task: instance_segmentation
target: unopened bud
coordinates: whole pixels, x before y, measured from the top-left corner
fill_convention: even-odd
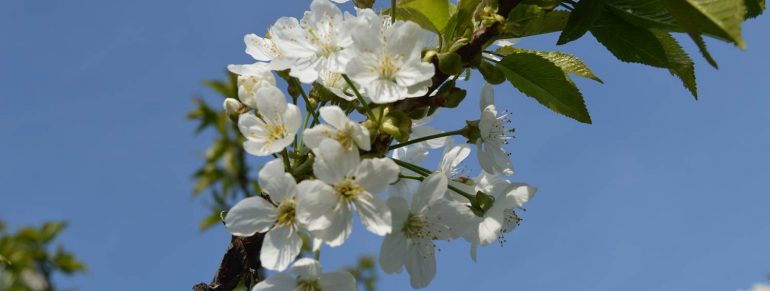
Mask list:
[[[237,120],[237,117],[244,111],[245,107],[241,102],[236,99],[232,98],[226,98],[223,105],[225,111],[228,116]]]
[[[455,75],[460,73],[464,69],[463,64],[461,56],[459,54],[452,52],[442,53],[438,55],[439,61],[439,69],[443,72],[449,75]]]

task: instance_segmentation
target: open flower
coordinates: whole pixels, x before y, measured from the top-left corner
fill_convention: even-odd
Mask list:
[[[400,21],[390,24],[387,18],[378,15],[369,9],[361,9],[355,21],[351,34],[354,41],[351,48],[355,53],[356,57],[351,59],[344,70],[371,101],[379,104],[393,102],[407,98],[421,96],[427,92],[434,74],[434,67],[431,63],[423,62],[421,55],[422,50],[425,46],[425,31],[417,23]]]
[[[492,174],[496,174],[513,175],[513,167],[508,154],[503,147],[512,136],[508,135],[513,131],[505,128],[506,124],[510,122],[506,114],[499,115],[494,104],[494,93],[492,85],[485,83],[482,90],[480,106],[481,108],[481,117],[479,123],[480,136],[476,143],[477,147],[477,157],[483,170]]]
[[[307,258],[303,258],[296,261],[291,269],[291,273],[295,273],[296,278],[284,272],[277,273],[258,283],[251,291],[353,291],[357,290],[355,278],[349,272],[339,272],[321,273],[321,267],[318,261]]]
[[[440,201],[447,188],[447,179],[443,174],[434,173],[421,183],[412,197],[411,207],[403,197],[390,197],[387,202],[392,214],[392,224],[393,232],[385,236],[381,248],[379,261],[385,273],[400,273],[404,264],[409,275],[412,288],[422,288],[427,286],[436,274],[435,245],[433,241],[451,238],[450,226],[453,222],[436,215],[434,205]]]
[[[315,0],[311,3],[310,11],[307,11],[301,21],[291,17],[282,17],[270,28],[271,40],[282,54],[282,58],[290,63],[290,75],[297,78],[304,83],[311,83],[317,80],[320,74],[327,72],[342,72],[351,56],[347,49],[352,43],[346,19],[339,8],[328,0]]]
[[[472,216],[472,225],[464,235],[465,240],[473,244],[479,244],[483,246],[495,241],[501,239],[504,234],[512,230],[521,221],[514,211],[515,208],[521,208],[525,204],[533,197],[537,190],[536,188],[525,184],[517,183],[513,183],[508,180],[495,178],[490,173],[482,173],[476,180],[476,190],[485,192],[495,199],[492,206],[480,216]]]
[[[326,106],[319,109],[320,115],[327,124],[319,124],[312,128],[305,130],[303,142],[311,149],[318,147],[323,139],[333,139],[340,143],[343,149],[350,151],[359,148],[366,151],[371,150],[370,137],[368,129],[362,125],[349,119],[341,108],[337,106]]]
[[[283,93],[277,88],[273,86],[259,88],[255,93],[256,101],[255,101],[259,116],[252,113],[242,114],[239,118],[238,125],[241,132],[247,139],[244,143],[244,149],[249,153],[258,156],[264,156],[281,151],[294,140],[294,135],[298,132],[300,125],[300,112],[297,106],[292,104],[288,104]]]
[[[391,214],[386,204],[376,194],[384,191],[387,185],[396,181],[399,173],[399,167],[391,160],[387,158],[374,158],[361,161],[357,150],[347,151],[336,141],[329,139],[324,139],[313,151],[316,157],[313,167],[313,171],[318,180],[307,180],[300,183],[299,188],[297,211],[298,218],[305,224],[311,233],[331,246],[340,246],[348,237],[352,228],[352,210],[356,212],[360,218],[363,225],[371,232],[381,236],[391,232]]]
[[[251,197],[243,199],[230,210],[225,218],[225,225],[232,234],[238,236],[249,236],[259,233],[266,233],[260,254],[260,260],[263,266],[269,269],[283,271],[299,255],[302,245],[302,241],[299,235],[300,226],[296,218],[295,212],[297,188],[296,182],[292,176],[284,171],[282,160],[275,159],[267,163],[259,172],[259,183],[265,194],[269,195],[272,203],[261,197]]]

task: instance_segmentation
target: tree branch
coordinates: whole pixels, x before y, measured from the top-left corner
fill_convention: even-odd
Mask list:
[[[227,291],[232,290],[237,287],[239,283],[245,279],[253,285],[262,279],[260,275],[261,263],[259,259],[260,252],[264,236],[261,232],[249,237],[242,237],[232,236],[230,244],[211,283],[199,283],[192,287],[193,291]]]
[[[503,26],[501,23],[497,23],[492,26],[487,28],[482,27],[474,32],[470,42],[456,51],[461,56],[463,63],[466,68],[471,66],[473,59],[481,53],[485,45],[499,35]],[[398,102],[394,105],[397,109],[403,112],[410,112],[416,108],[434,105],[435,100],[429,95],[436,89],[447,80],[450,76],[442,72],[438,68],[437,57],[433,61],[436,69],[434,76],[432,79],[432,84],[425,96],[405,99]],[[520,0],[499,0],[498,7],[498,14],[506,18],[512,9],[522,1]]]

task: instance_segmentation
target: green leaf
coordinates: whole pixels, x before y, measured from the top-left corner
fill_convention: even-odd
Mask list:
[[[674,75],[681,79],[684,85],[697,98],[697,91],[696,87],[693,62],[676,41],[667,33],[660,31],[653,31],[632,25],[620,18],[611,14],[604,14],[591,31],[598,41],[602,44],[621,61],[638,63],[668,69]]]
[[[577,88],[567,77],[564,72],[555,64],[543,57],[533,53],[520,53],[516,52],[504,57],[497,64],[498,68],[504,73],[511,84],[523,93],[535,99],[540,103],[554,111],[584,123],[591,123],[591,119],[581,94]]]
[[[507,55],[511,53],[520,52],[533,53],[538,55],[547,59],[562,69],[566,73],[571,73],[586,78],[594,80],[600,83],[604,82],[596,76],[584,62],[575,56],[561,52],[555,51],[552,52],[538,51],[522,49],[510,46],[497,48],[496,52],[503,55]]]
[[[473,28],[473,19],[476,8],[479,4],[481,0],[460,0],[456,8],[456,12],[449,19],[444,29],[443,37],[446,43],[452,43],[455,39],[463,36]]]
[[[594,23],[601,15],[604,10],[604,4],[606,0],[581,0],[574,6],[566,26],[562,32],[557,42],[557,45],[562,45],[577,39],[584,35]]]
[[[669,63],[668,68],[670,72],[681,80],[683,84],[697,100],[697,89],[694,64],[692,60],[675,39],[668,33],[661,31],[652,31],[661,43],[665,52]]]
[[[213,211],[214,212],[202,220],[199,226],[199,231],[204,231],[222,222],[221,213],[221,211],[217,210]]]
[[[640,27],[649,28],[657,28],[669,31],[683,31],[672,14],[668,10],[661,0],[607,0],[606,6],[610,12],[622,18],[629,23]]]
[[[448,0],[406,0],[398,2],[397,6],[396,17],[399,19],[410,20],[415,22],[427,29],[437,32],[441,32],[447,24],[450,18],[450,13],[452,8]]]
[[[548,11],[534,5],[528,5],[520,4],[515,7],[508,16],[508,20],[505,24],[503,33],[500,38],[523,37],[537,35],[555,32],[563,30],[569,19],[570,13],[565,11]]]
[[[746,10],[746,12],[745,19],[754,18],[762,14],[765,9],[765,0],[745,0]]]
[[[73,254],[64,250],[60,248],[57,251],[53,259],[53,264],[58,268],[65,274],[72,274],[76,272],[81,272],[87,270],[86,266],[81,262],[75,258]]]
[[[739,0],[662,0],[674,16],[679,24],[692,36],[696,34],[708,34],[717,38],[733,43],[740,48],[745,48],[745,43],[741,35],[741,27],[746,11],[744,2]]]
[[[632,25],[617,17],[609,13],[605,13],[590,30],[597,40],[603,45],[618,59],[625,62],[631,62],[645,64],[657,67],[667,68],[667,58],[664,50],[658,39],[653,33],[646,29]]]

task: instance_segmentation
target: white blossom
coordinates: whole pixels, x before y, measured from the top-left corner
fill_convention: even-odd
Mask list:
[[[494,178],[491,174],[483,172],[476,180],[476,189],[484,192],[494,198],[494,202],[490,208],[484,212],[482,216],[473,216],[472,221],[472,225],[464,235],[465,240],[474,244],[487,245],[502,238],[502,235],[512,230],[517,226],[520,220],[513,210],[516,208],[520,208],[532,198],[537,190],[535,187],[520,183],[513,183],[507,180]]]
[[[320,264],[315,260],[307,258],[303,258],[296,261],[290,270],[296,277],[284,272],[277,273],[258,283],[251,291],[353,291],[357,290],[355,278],[349,272],[336,272],[322,273]]]
[[[259,183],[265,194],[269,195],[272,203],[261,197],[251,197],[243,199],[230,210],[225,218],[225,224],[227,228],[233,235],[242,236],[249,236],[259,233],[267,232],[260,253],[260,261],[265,268],[282,271],[286,269],[289,265],[300,253],[302,241],[299,235],[300,226],[296,218],[295,212],[297,189],[297,184],[291,174],[285,172],[282,160],[276,159],[267,163],[259,172]]]
[[[503,147],[512,137],[510,136],[511,130],[506,129],[505,127],[509,121],[506,114],[499,115],[496,107],[494,104],[494,93],[492,85],[485,83],[482,90],[480,106],[481,108],[481,117],[479,123],[480,138],[476,141],[477,149],[477,157],[483,170],[492,174],[496,174],[513,175],[513,167],[508,154]]]
[[[238,96],[242,103],[253,109],[257,108],[257,97],[256,92],[261,88],[276,86],[276,81],[271,71],[258,63],[257,64],[241,65],[229,65],[228,68],[231,72],[237,74]]]
[[[352,43],[348,21],[349,15],[343,15],[339,8],[328,0],[315,0],[311,3],[310,11],[307,11],[301,21],[291,17],[282,17],[270,28],[271,40],[281,53],[281,58],[290,64],[290,75],[297,78],[304,83],[311,83],[317,80],[321,74],[328,72],[342,72],[352,55],[347,49]]]
[[[311,149],[319,146],[322,140],[327,139],[332,139],[340,143],[343,149],[350,151],[359,148],[366,151],[371,149],[370,135],[368,129],[362,125],[349,119],[341,108],[337,106],[325,106],[319,109],[320,115],[326,123],[317,125],[304,131],[304,143]]]
[[[249,153],[258,156],[266,156],[280,151],[293,142],[294,136],[298,131],[300,126],[300,112],[297,106],[292,104],[288,104],[283,93],[278,88],[271,86],[259,88],[255,93],[256,98],[255,105],[258,112],[258,116],[253,113],[248,113],[240,115],[238,125],[241,132],[247,139],[244,143],[244,149]]]
[[[307,180],[300,183],[299,188],[297,211],[298,218],[307,225],[308,230],[315,236],[331,246],[339,246],[349,237],[352,227],[352,210],[357,213],[363,225],[371,232],[381,236],[391,232],[391,214],[386,204],[376,194],[384,191],[387,185],[396,181],[399,173],[399,167],[391,160],[387,158],[376,158],[361,160],[358,151],[347,151],[336,141],[329,139],[324,139],[313,151],[316,157],[313,166],[313,172],[318,180]]]
[[[436,204],[440,202],[447,187],[447,180],[445,176],[439,173],[435,173],[424,179],[417,189],[411,200],[411,206],[403,197],[390,197],[387,202],[392,214],[392,224],[393,232],[385,236],[381,248],[379,261],[385,273],[400,273],[404,264],[410,276],[410,280],[412,288],[422,288],[427,286],[436,274],[435,244],[433,240],[450,239],[452,221],[448,221],[445,217],[440,216],[440,212],[436,210]]]
[[[747,291],[770,291],[770,285],[764,284],[755,284],[752,288]]]
[[[356,54],[346,66],[345,72],[372,102],[380,104],[393,102],[407,98],[422,96],[427,92],[434,74],[434,66],[430,63],[422,62],[421,52],[425,45],[426,31],[414,22],[397,21],[391,25],[389,19],[378,15],[370,9],[363,9],[358,12],[351,34],[353,41],[352,49]]]

